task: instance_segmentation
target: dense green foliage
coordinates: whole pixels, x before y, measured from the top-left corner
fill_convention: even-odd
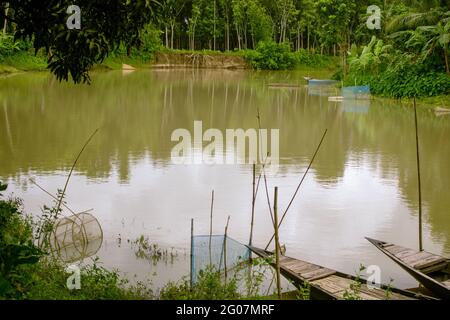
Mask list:
[[[279,44],[273,41],[266,42],[260,42],[256,48],[256,50],[248,51],[246,57],[254,69],[260,69],[273,70],[286,69],[292,69],[295,65],[295,59],[294,55],[290,51],[289,44],[285,43]]]
[[[7,15],[8,19],[0,18],[5,30],[14,34],[16,41],[9,35],[3,35],[0,39],[0,65],[2,58],[13,56],[29,48],[42,49],[48,54],[50,69],[61,79],[67,79],[70,74],[76,82],[89,80],[87,72],[94,64],[102,63],[108,56],[106,65],[114,65],[131,58],[144,64],[151,59],[152,53],[164,47],[173,50],[221,50],[227,52],[242,51],[255,69],[290,69],[300,65],[322,67],[332,62],[323,56],[340,56],[342,68],[335,77],[345,81],[346,85],[369,84],[375,94],[394,97],[430,96],[448,93],[449,55],[450,27],[450,0],[360,0],[169,0],[111,1],[105,6],[101,0],[86,0],[76,3],[82,8],[82,30],[68,30],[65,25],[68,14],[64,11],[71,2],[67,0],[52,1],[52,7],[49,0],[35,2],[23,0],[12,0],[6,10],[6,0],[0,3],[5,9],[0,11],[3,17]],[[381,10],[381,29],[369,29],[366,23],[371,15],[367,11],[368,5],[377,5]]]
[[[255,50],[245,50],[244,55],[254,69],[263,70],[281,70],[292,69],[298,66],[303,66],[324,67],[330,65],[332,59],[323,55],[307,52],[304,48],[294,52],[291,51],[289,43],[285,42],[280,44],[271,40],[268,41],[263,41],[259,42]]]
[[[360,50],[355,43],[353,44],[349,61],[349,73],[345,80],[346,85],[370,85],[373,93],[384,96],[399,98],[444,95],[450,93],[450,73],[448,60],[449,56],[448,48],[450,39],[450,13],[449,8],[437,7],[425,11],[425,6],[419,6],[419,10],[406,7],[400,3],[391,8],[398,12],[391,19],[379,37],[373,36],[370,42]],[[344,77],[342,69],[338,77]]]
[[[123,43],[128,48],[134,45],[138,45],[140,33],[152,16],[154,1],[148,0],[138,0],[134,1],[120,0],[106,1],[100,0],[80,0],[75,3],[82,9],[82,26],[80,30],[67,28],[66,23],[69,16],[67,12],[68,6],[75,4],[69,0],[42,0],[38,1],[20,0],[0,1],[0,12],[2,16],[8,15],[7,21],[11,22],[10,28],[14,29],[14,38],[31,41],[35,50],[43,49],[48,55],[48,68],[60,79],[68,80],[69,76],[76,82],[89,81],[88,71],[93,65],[101,62],[114,50]],[[5,25],[6,32],[9,26]]]
[[[223,274],[211,268],[199,272],[198,282],[191,289],[190,282],[186,279],[177,284],[169,282],[156,297],[149,283],[138,282],[132,285],[117,272],[100,267],[96,259],[80,267],[80,289],[69,290],[67,286],[68,277],[72,274],[67,272],[64,264],[47,253],[42,244],[37,245],[35,239],[42,239],[40,231],[51,222],[52,208],[46,208],[45,221],[34,221],[29,217],[23,216],[20,200],[14,199],[7,200],[0,198],[0,299],[117,299],[121,300],[128,299],[205,299],[211,300],[224,299],[236,299],[248,297],[259,297],[259,289],[264,277],[263,268],[267,265],[264,260],[254,259],[252,271],[248,275],[248,266],[243,263],[241,269],[246,271],[245,276],[241,275],[238,269],[224,281]],[[6,190],[6,186],[0,182],[0,193]],[[240,284],[244,286],[246,294],[243,294],[239,288]]]
[[[199,272],[198,281],[191,290],[189,279],[185,279],[179,283],[170,282],[161,290],[160,297],[163,300],[216,300],[237,299],[242,296],[238,293],[238,285],[237,278],[234,277],[226,282],[222,279],[220,274],[212,268],[208,268]]]
[[[23,265],[34,264],[38,262],[43,253],[40,249],[33,244],[32,239],[32,230],[30,222],[27,218],[21,216],[19,209],[20,201],[16,200],[10,200],[6,201],[2,200],[0,203],[0,296],[9,295],[15,295],[17,283],[22,276],[20,269]],[[6,190],[6,186],[0,183],[0,191]]]
[[[65,286],[69,275],[62,264],[52,259],[39,247],[35,243],[35,223],[21,212],[21,202],[16,199],[5,200],[0,198],[0,299],[143,299],[152,297],[152,291],[142,283],[132,286],[127,285],[127,281],[121,278],[117,272],[100,267],[96,263],[88,265],[81,269],[82,287],[78,290],[70,290]],[[6,190],[6,186],[0,183],[0,191]]]

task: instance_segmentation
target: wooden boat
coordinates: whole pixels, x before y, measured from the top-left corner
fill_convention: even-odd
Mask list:
[[[343,300],[345,293],[351,290],[351,286],[358,280],[356,277],[317,265],[304,261],[282,255],[280,258],[280,270],[283,275],[294,283],[298,287],[304,286],[307,282],[310,287],[310,294],[312,299],[320,299]],[[359,297],[363,300],[404,300],[427,299],[433,299],[433,298],[420,294],[409,291],[383,286],[380,288],[370,288],[363,283],[358,291]],[[249,246],[249,249],[257,255],[263,258],[268,258],[273,256],[272,252]],[[386,291],[389,290],[389,295]]]
[[[330,96],[329,98],[328,96],[328,101],[331,102],[342,102],[344,101],[344,97],[342,96]]]
[[[337,83],[339,81],[328,79],[309,79],[311,80],[306,80],[308,81],[308,85],[333,85]]]
[[[436,107],[435,110],[436,113],[446,113],[444,114],[450,113],[450,109],[448,108]]]
[[[122,64],[122,70],[131,71],[133,71],[137,69],[133,67],[133,66],[125,64]]]
[[[450,260],[444,257],[423,251],[406,248],[389,243],[369,238],[365,238],[369,241],[376,247],[394,261],[432,293],[442,299],[450,299]]]
[[[270,88],[298,88],[301,86],[297,84],[281,83],[269,83],[268,86]]]

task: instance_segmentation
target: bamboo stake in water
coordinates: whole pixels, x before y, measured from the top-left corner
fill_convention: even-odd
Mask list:
[[[213,221],[212,223],[213,215],[214,195],[214,190],[212,190],[211,200],[210,217],[210,226],[209,243],[209,253],[210,267],[212,264],[212,254],[211,250],[212,235],[212,231]]]
[[[193,268],[193,245],[194,227],[194,219],[191,219],[191,238],[190,255],[190,287],[192,291],[193,285]]]
[[[230,216],[228,216],[227,222],[225,227],[224,238],[224,266],[225,284],[227,280],[227,254],[226,250],[227,232],[230,219]]]
[[[284,219],[294,200],[306,176],[311,168],[314,161],[317,155],[326,136],[328,129],[326,129],[312,157],[310,162],[297,187],[289,203],[282,216],[278,226],[280,226]],[[266,251],[274,238],[274,234],[273,234],[265,248]]]
[[[60,208],[62,204],[63,200],[65,194],[71,177],[75,167],[79,159],[87,146],[99,130],[98,127],[91,135],[85,143],[80,151],[77,156],[72,166],[68,176],[65,183],[64,187],[59,198],[59,200],[57,204],[56,212],[59,213]]]
[[[419,213],[419,250],[423,252],[422,231],[422,204],[421,183],[420,167],[419,138],[418,128],[417,113],[416,100],[414,97],[414,106],[415,124],[415,128],[416,148],[417,170],[418,181]]]
[[[253,165],[253,169],[252,192],[252,204],[251,221],[251,225],[249,242],[249,246],[253,245],[252,244],[253,231],[254,221],[255,201],[256,199],[256,183],[255,185],[256,179],[255,180],[256,174],[256,166],[254,162]]]
[[[277,210],[278,194],[278,187],[275,187],[274,194],[274,223],[275,245],[275,249],[276,267],[277,289],[278,297],[281,301],[281,286],[280,267],[280,247],[279,243],[278,224],[278,214]]]

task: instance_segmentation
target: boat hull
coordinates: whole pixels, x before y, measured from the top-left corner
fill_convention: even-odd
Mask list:
[[[440,282],[436,280],[407,263],[393,253],[387,250],[386,247],[391,244],[382,241],[369,238],[365,238],[370,242],[382,252],[399,265],[403,269],[409,274],[413,277],[431,292],[439,298],[449,300],[450,298],[450,288],[444,285]],[[436,259],[436,264],[441,263],[441,265],[445,265],[445,261],[446,259],[448,264],[448,259],[441,257],[443,262],[438,262],[441,260]],[[406,250],[411,250],[412,253],[414,251],[411,249],[403,248]]]

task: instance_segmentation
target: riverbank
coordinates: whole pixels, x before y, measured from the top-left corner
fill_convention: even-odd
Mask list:
[[[163,68],[163,69],[180,68],[194,68],[240,70],[252,69],[251,57],[256,54],[253,50],[230,52],[225,53],[216,51],[162,50],[152,54],[144,54],[134,50],[130,56],[123,54],[112,54],[104,60],[102,64],[97,65],[92,69],[97,70],[121,70],[123,64],[130,65],[138,69]],[[46,58],[41,52],[36,55],[30,52],[20,51],[0,60],[0,76],[21,72],[38,71],[47,71],[47,66]],[[336,57],[328,57],[301,52],[297,53],[296,68],[301,68],[315,66],[312,68],[324,69],[329,70],[331,74],[337,70],[338,66]],[[417,98],[417,102],[420,107],[429,109],[433,109],[437,107],[450,109],[450,95],[437,95],[439,96],[423,97]],[[412,104],[412,99],[408,98],[394,99],[402,104]],[[394,98],[379,97],[375,95],[375,99],[390,100]]]

